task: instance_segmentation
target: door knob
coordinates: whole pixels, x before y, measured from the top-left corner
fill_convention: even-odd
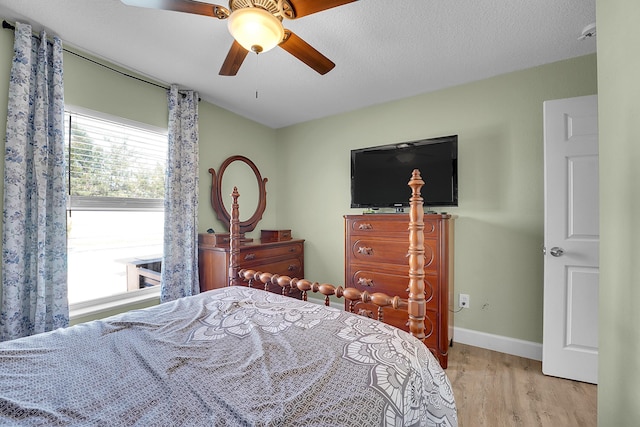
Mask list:
[[[563,255],[564,254],[564,250],[562,248],[558,247],[554,247],[550,249],[550,254],[555,257],[559,257]]]

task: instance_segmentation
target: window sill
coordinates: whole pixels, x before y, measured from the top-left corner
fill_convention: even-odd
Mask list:
[[[70,305],[69,310],[70,324],[76,324],[105,317],[145,306],[149,306],[159,304],[160,290],[159,285],[149,288],[106,297],[84,302],[76,303]]]

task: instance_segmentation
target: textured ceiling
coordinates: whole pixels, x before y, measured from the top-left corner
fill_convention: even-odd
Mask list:
[[[126,6],[118,0],[0,0],[0,19],[31,23],[37,32],[44,27],[48,33],[58,35],[67,46],[75,47],[165,83],[178,83],[181,87],[197,90],[203,99],[267,126],[277,128],[518,70],[596,52],[596,38],[578,39],[584,27],[595,21],[595,0],[362,0],[291,21],[285,20],[284,25],[336,63],[336,67],[323,77],[280,48],[259,55],[249,54],[236,77],[219,76],[218,72],[232,42],[225,22],[204,16]]]

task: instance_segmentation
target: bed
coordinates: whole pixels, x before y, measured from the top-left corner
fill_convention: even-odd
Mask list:
[[[377,320],[306,300],[299,300],[247,286],[230,286],[160,305],[0,344],[0,425],[159,426],[457,426],[457,416],[452,389],[444,371],[419,338],[419,325],[410,334]],[[284,294],[293,284],[305,293],[317,291],[329,296],[356,297],[349,289],[252,271],[233,271],[240,283],[247,279],[256,283],[269,280],[281,284]],[[421,301],[410,293],[408,298],[361,294],[357,297],[408,308],[411,322],[419,323]],[[420,255],[419,238],[410,244],[412,262]],[[415,271],[411,280],[411,288],[419,288],[420,271]]]

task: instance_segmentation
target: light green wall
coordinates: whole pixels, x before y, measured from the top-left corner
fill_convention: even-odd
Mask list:
[[[281,227],[292,228],[294,235],[307,239],[305,273],[312,280],[344,283],[344,260],[343,215],[362,212],[350,208],[350,149],[452,134],[459,134],[459,207],[445,209],[458,215],[455,233],[455,291],[470,294],[472,307],[455,315],[455,326],[535,342],[542,342],[543,267],[543,144],[542,101],[596,93],[596,55],[591,55],[510,74],[290,127],[278,132],[282,162],[296,167],[281,170],[278,221]],[[428,183],[428,171],[421,171]]]
[[[65,104],[69,105],[78,106],[108,114],[167,129],[167,106],[165,89],[130,78],[68,52],[64,52],[64,62]],[[88,57],[85,53],[81,55]],[[130,71],[126,73],[133,75]]]
[[[640,17],[640,3],[636,0],[597,0],[598,48],[599,122],[600,162],[600,223],[601,234],[600,261],[599,351],[598,426],[637,426],[640,419],[640,311],[636,303],[640,300],[640,152],[640,35],[637,30],[637,22]]]

